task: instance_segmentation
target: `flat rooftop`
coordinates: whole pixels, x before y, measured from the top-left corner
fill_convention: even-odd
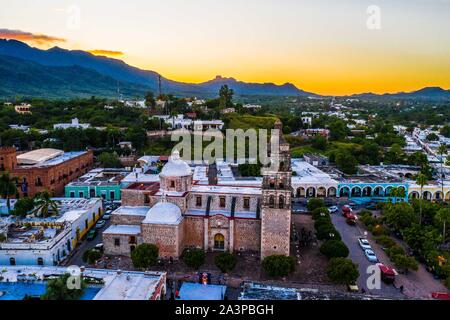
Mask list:
[[[17,156],[18,161],[19,165],[18,168],[37,167],[45,167],[54,166],[65,162],[80,156],[88,152],[85,151],[64,152],[58,150],[48,153],[47,155],[43,154],[34,154],[30,155],[27,153]],[[39,151],[44,149],[34,150]]]
[[[150,208],[149,206],[122,206],[111,213],[114,215],[136,215],[143,216],[145,217]]]
[[[123,271],[86,268],[83,273],[86,276],[104,280],[104,284],[99,292],[95,296],[93,300],[150,300],[157,291],[160,286],[166,282],[166,272],[145,272]],[[17,282],[17,277],[22,274],[35,274],[38,279],[45,279],[46,276],[61,275],[67,272],[67,267],[51,267],[29,266],[3,266],[4,271],[2,275],[10,282]]]
[[[104,231],[103,234],[108,234],[127,235],[137,235],[141,233],[141,230],[140,225],[112,225]]]
[[[181,287],[178,300],[224,300],[226,291],[226,286],[216,285],[207,285],[196,283],[184,282]]]

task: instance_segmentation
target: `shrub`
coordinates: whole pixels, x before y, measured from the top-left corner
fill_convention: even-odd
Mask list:
[[[187,249],[183,254],[183,260],[186,265],[195,269],[197,269],[202,265],[204,264],[205,258],[205,254],[204,250],[198,249]]]
[[[415,258],[414,257],[410,257],[403,254],[396,254],[398,255],[394,255],[391,259],[394,263],[397,268],[407,274],[409,269],[416,270],[418,269],[418,264]]]
[[[396,242],[390,237],[386,235],[381,235],[377,237],[375,237],[376,242],[380,244],[384,247],[388,248],[392,247],[396,245]]]
[[[444,282],[445,286],[450,290],[450,276],[446,278]]]
[[[349,254],[349,250],[345,244],[345,243],[339,240],[329,240],[322,244],[320,248],[320,252],[329,258],[341,257],[346,258]]]
[[[328,209],[329,208],[324,207],[320,207],[315,209],[312,211],[312,217],[315,221],[316,220],[324,216],[326,216],[330,218],[331,219]]]
[[[391,247],[386,249],[386,254],[387,254],[389,258],[391,258],[397,255],[405,255],[405,250],[401,247],[399,245],[395,245]]]
[[[89,264],[93,264],[99,259],[102,257],[102,253],[100,251],[93,249],[89,249],[84,252],[82,258],[83,261],[88,263]]]
[[[309,198],[307,205],[307,209],[311,212],[313,212],[315,209],[320,208],[326,207],[324,200],[319,198],[311,198],[310,200]]]
[[[131,254],[131,258],[134,266],[136,268],[144,269],[157,264],[157,260],[159,255],[159,250],[157,246],[153,244],[148,244],[144,243],[139,245],[135,248]]]
[[[316,220],[314,224],[314,228],[317,230],[320,226],[325,225],[333,225],[329,217],[320,217],[320,218]]]
[[[352,260],[346,258],[340,257],[336,258],[332,258],[329,263],[327,269],[327,274],[330,279],[335,282],[339,284],[350,284],[356,282],[359,276],[358,266],[352,262]]]
[[[320,240],[327,240],[332,239],[337,240],[341,240],[341,237],[339,233],[332,224],[319,225],[316,231],[317,238]]]
[[[5,234],[0,234],[0,243],[4,242],[4,240],[5,242],[7,238]]]
[[[262,263],[263,269],[272,277],[279,277],[286,276],[290,273],[295,271],[296,262],[294,257],[281,255],[273,255],[265,258]]]
[[[215,257],[215,265],[222,271],[220,272],[226,273],[232,271],[236,265],[237,261],[236,257],[232,254],[228,252],[224,252],[219,254]]]
[[[381,224],[376,224],[372,226],[368,229],[371,231],[374,236],[378,236],[387,235],[390,233],[389,229]]]

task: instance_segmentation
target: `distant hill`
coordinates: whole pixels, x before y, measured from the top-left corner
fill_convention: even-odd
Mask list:
[[[274,95],[297,96],[318,96],[313,93],[306,92],[297,88],[293,84],[287,83],[282,85],[278,85],[271,83],[248,83],[237,80],[233,78],[229,78],[218,76],[214,79],[200,84],[198,86],[209,92],[218,92],[222,85],[227,85],[233,89],[236,94],[243,95],[247,94],[262,95]]]
[[[46,66],[34,62],[7,56],[0,55],[0,97],[12,98],[18,96],[52,98],[65,98],[99,96],[110,97],[117,96],[117,80],[99,73],[93,70],[77,66],[66,66],[62,67]],[[145,91],[145,88],[136,84],[128,83],[123,83],[121,89],[123,93],[130,96],[143,95]]]
[[[446,90],[442,88],[438,87],[426,87],[419,90],[410,92],[402,92],[391,94],[377,94],[371,93],[357,94],[350,96],[356,98],[380,98],[393,99],[391,98],[400,99],[412,99],[416,100],[437,101],[450,101],[450,90]]]
[[[96,56],[88,52],[77,50],[68,50],[57,47],[46,50],[42,50],[31,47],[21,41],[0,39],[0,55],[13,57],[37,63],[44,66],[51,67],[70,67],[77,66],[91,70],[120,82],[122,88],[122,83],[130,83],[135,84],[157,93],[159,74],[154,71],[144,70],[131,66],[120,60],[101,56]],[[219,77],[213,80],[199,84],[192,84],[174,81],[161,76],[161,81],[163,92],[181,95],[212,96],[217,95],[219,89],[222,84],[228,84],[237,94],[244,95],[298,95],[305,96],[314,95],[303,91],[290,84],[285,84],[280,86],[270,83],[265,84],[249,83],[238,81],[232,78],[225,78]],[[20,83],[17,83],[19,92],[28,92],[31,94],[39,88],[32,88],[30,83],[26,88],[20,88]],[[72,76],[75,82],[78,75],[75,72]],[[89,89],[89,91],[95,91],[95,86]],[[60,69],[48,69],[48,71],[62,70]]]

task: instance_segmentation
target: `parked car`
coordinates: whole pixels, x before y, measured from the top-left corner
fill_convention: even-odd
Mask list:
[[[360,237],[359,239],[358,237],[358,242],[360,247],[361,247],[362,250],[367,250],[367,249],[371,250],[372,249],[369,242],[366,238]]]
[[[95,228],[97,229],[101,229],[106,223],[106,221],[104,220],[100,220],[96,223]]]
[[[394,282],[395,278],[398,274],[396,270],[385,265],[381,263],[379,263],[377,264],[380,269],[381,273],[381,277],[382,281],[388,284],[390,284]]]
[[[355,283],[350,283],[352,284],[348,284],[347,287],[349,292],[359,292],[359,289],[357,284]]]
[[[343,216],[347,216],[345,215],[352,213],[353,210],[349,207],[351,206],[345,205],[341,207]]]
[[[100,243],[96,245],[95,244],[94,249],[95,249],[101,252],[103,251],[103,243]]]
[[[354,209],[358,207],[358,204],[354,202],[349,202],[349,204],[348,204],[351,209]]]
[[[332,206],[328,208],[328,211],[331,213],[335,213],[339,211],[339,208],[336,206]]]
[[[110,220],[111,216],[111,214],[109,213],[105,213],[102,217],[103,220]]]
[[[96,229],[91,229],[87,234],[86,239],[89,240],[93,240],[95,237],[97,233]]]
[[[369,261],[373,263],[377,263],[378,261],[378,259],[376,255],[373,250],[369,249],[366,249],[364,252],[366,257]]]

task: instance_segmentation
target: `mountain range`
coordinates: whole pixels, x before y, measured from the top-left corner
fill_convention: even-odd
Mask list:
[[[7,98],[18,96],[36,97],[67,98],[86,96],[92,96],[117,97],[118,91],[126,97],[142,96],[147,91],[158,92],[159,80],[163,92],[182,96],[215,97],[222,85],[227,85],[234,90],[236,95],[298,96],[305,97],[321,97],[320,95],[302,90],[290,83],[279,85],[272,83],[249,83],[226,77],[219,76],[209,81],[197,84],[180,82],[168,79],[154,71],[141,69],[131,66],[120,60],[103,56],[97,56],[85,51],[77,50],[68,50],[56,47],[46,50],[37,49],[17,40],[10,40],[0,39],[0,97]],[[353,95],[352,97],[409,99],[440,100],[450,101],[450,91],[437,87],[429,87],[416,91],[407,93],[385,94],[381,95],[370,93]]]
[[[138,93],[148,91],[158,92],[160,74],[154,71],[144,70],[131,66],[120,60],[102,56],[97,56],[85,51],[75,50],[68,50],[56,47],[46,50],[42,50],[31,47],[21,41],[0,39],[0,53],[2,57],[0,67],[2,71],[9,57],[17,58],[10,62],[19,66],[21,73],[16,75],[14,68],[8,68],[9,74],[0,75],[0,80],[8,87],[8,78],[26,78],[26,66],[31,66],[29,62],[34,63],[29,75],[33,79],[44,71],[51,72],[58,78],[65,78],[70,67],[77,66],[80,74],[75,73],[64,81],[64,85],[80,76],[84,76],[90,72],[91,80],[103,80],[107,82],[101,87],[109,86],[112,96],[117,96],[117,87],[119,86],[121,92],[133,92]],[[218,76],[213,80],[198,84],[193,84],[174,81],[161,76],[161,86],[163,92],[181,95],[216,96],[222,84],[227,84],[239,95],[275,95],[304,96],[315,95],[296,88],[293,84],[278,85],[271,83],[249,83],[238,81],[232,78],[225,78]],[[88,85],[84,89],[74,85],[72,89],[75,95],[84,95],[96,90]],[[31,84],[28,80],[26,88],[18,88],[16,82],[10,89],[20,89],[18,93],[24,94],[30,89]],[[55,95],[59,91],[56,86],[52,86]],[[30,96],[41,90],[30,90]],[[38,65],[45,67],[40,71]],[[110,80],[115,80],[114,86]],[[66,95],[68,90],[63,90]]]

